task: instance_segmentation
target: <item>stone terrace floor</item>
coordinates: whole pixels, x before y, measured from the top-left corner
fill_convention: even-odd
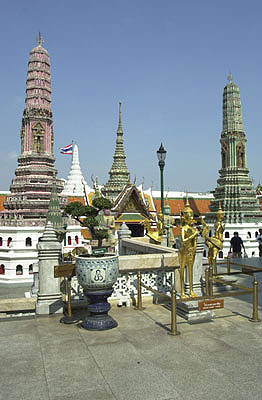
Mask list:
[[[147,309],[139,312],[131,308],[113,306],[110,313],[118,322],[118,327],[110,331],[92,332],[84,330],[75,325],[64,325],[59,322],[61,316],[17,318],[1,318],[0,323],[0,349],[1,369],[0,380],[1,384],[0,399],[7,400],[65,400],[69,399],[80,400],[108,400],[115,399],[120,400],[139,399],[143,400],[204,399],[261,399],[262,387],[262,323],[253,323],[248,320],[252,313],[252,300],[250,295],[239,298],[225,298],[225,308],[216,311],[216,318],[211,322],[192,325],[178,317],[178,329],[182,335],[172,337],[166,333],[170,325],[170,312],[162,305],[145,304]],[[259,282],[259,317],[262,318],[261,299],[261,276]],[[251,277],[242,278],[241,283],[251,282]]]

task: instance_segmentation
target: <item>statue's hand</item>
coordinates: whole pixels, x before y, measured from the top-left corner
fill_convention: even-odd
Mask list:
[[[195,228],[195,231],[193,233],[193,237],[197,236],[199,233],[199,232],[198,228]]]

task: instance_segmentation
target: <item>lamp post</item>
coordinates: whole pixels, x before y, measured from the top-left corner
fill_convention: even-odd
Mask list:
[[[163,215],[164,203],[164,189],[163,176],[163,172],[165,164],[165,160],[167,151],[166,151],[161,142],[161,144],[158,150],[157,151],[157,155],[159,163],[160,173],[161,192],[161,211]]]

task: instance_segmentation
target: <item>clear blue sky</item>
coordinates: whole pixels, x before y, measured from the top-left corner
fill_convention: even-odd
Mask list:
[[[136,176],[137,185],[144,179],[146,188],[152,184],[156,191],[159,187],[159,170],[155,153],[162,141],[167,151],[165,174],[165,187],[171,190],[206,191],[215,189],[220,165],[220,135],[222,127],[222,95],[229,71],[233,73],[233,80],[240,88],[244,126],[247,137],[247,159],[250,175],[256,184],[262,180],[261,165],[262,136],[261,131],[262,87],[261,24],[262,2],[258,0],[219,0],[62,0],[48,0],[41,2],[29,0],[1,1],[0,30],[1,61],[0,68],[1,85],[0,96],[0,111],[2,145],[0,149],[0,190],[8,190],[17,164],[16,158],[20,151],[20,135],[21,119],[24,106],[26,76],[29,52],[36,44],[37,33],[41,32],[51,59],[52,87],[52,107],[54,119],[55,149],[56,164],[60,177],[67,178],[72,157],[59,154],[59,148],[70,143],[73,138],[79,146],[82,171],[89,185],[91,175],[97,176],[100,184],[106,183],[113,159],[118,118],[118,101],[122,101],[122,111],[126,160],[132,179]]]

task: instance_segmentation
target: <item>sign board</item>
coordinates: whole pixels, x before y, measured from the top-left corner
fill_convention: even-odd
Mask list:
[[[99,248],[93,249],[92,254],[93,255],[97,256],[104,255],[106,253],[107,249],[102,247],[103,248]]]
[[[224,299],[210,299],[208,300],[199,301],[198,303],[199,311],[209,310],[211,309],[215,309],[224,308]]]
[[[54,277],[56,278],[61,277],[65,277],[69,278],[75,276],[75,264],[62,264],[60,265],[54,266]]]

